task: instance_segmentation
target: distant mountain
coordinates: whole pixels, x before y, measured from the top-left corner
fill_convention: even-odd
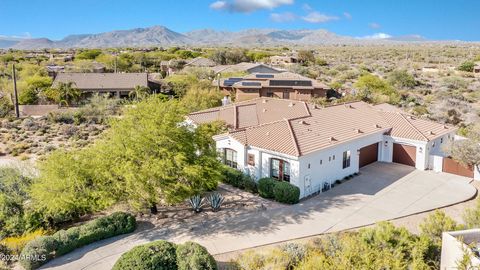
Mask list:
[[[220,46],[224,45],[233,46],[273,46],[296,45],[300,46],[330,44],[358,44],[408,42],[423,42],[428,40],[420,36],[416,35],[403,36],[380,39],[364,39],[338,35],[323,29],[313,30],[306,30],[249,29],[236,32],[226,31],[219,31],[211,29],[206,29],[191,31],[183,34],[171,30],[163,26],[154,26],[146,28],[139,28],[128,30],[122,30],[93,34],[71,35],[57,41],[53,41],[45,38],[31,39],[19,38],[13,39],[0,36],[0,48],[29,49],[52,48],[91,48],[114,47],[137,47],[160,46],[167,47],[177,45],[193,45]]]

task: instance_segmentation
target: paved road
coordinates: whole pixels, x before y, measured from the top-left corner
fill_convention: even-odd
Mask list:
[[[159,227],[142,229],[132,234],[104,240],[82,248],[52,261],[42,268],[47,269],[110,269],[121,254],[140,244],[160,239],[181,242],[189,240],[196,241],[205,246],[213,255],[283,241],[368,225],[379,221],[392,219],[458,203],[472,198],[476,193],[476,189],[470,185],[468,179],[453,175],[428,171],[417,171],[410,167],[396,164],[375,163],[362,169],[361,175],[326,192],[295,205],[236,216],[231,218],[206,220],[201,224],[179,224],[174,227],[163,228]]]

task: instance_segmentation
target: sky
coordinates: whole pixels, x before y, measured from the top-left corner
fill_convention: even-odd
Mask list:
[[[480,0],[302,0],[138,0],[134,1],[118,0],[0,0],[0,36],[17,37],[45,37],[53,40],[57,40],[71,34],[99,33],[109,31],[163,25],[174,31],[181,32],[207,28],[234,31],[252,28],[298,29],[325,29],[340,35],[364,38],[384,38],[392,36],[419,35],[431,40],[453,40],[480,41]]]

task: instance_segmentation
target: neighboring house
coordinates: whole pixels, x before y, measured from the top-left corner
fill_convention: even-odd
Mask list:
[[[283,55],[279,56],[271,56],[270,59],[270,64],[273,66],[278,66],[282,67],[285,66],[289,66],[293,64],[298,63],[298,59],[296,56],[292,56]]]
[[[61,65],[56,65],[52,64],[54,65],[47,65],[46,67],[48,75],[49,76],[53,78],[55,78],[58,73],[63,72],[64,72],[65,68],[65,66]]]
[[[224,73],[245,73],[249,74],[256,73],[278,73],[282,72],[282,70],[274,68],[270,66],[264,64],[258,63],[253,63],[244,62],[234,65],[223,65],[215,66],[211,68],[215,74]]]
[[[222,79],[213,82],[227,95],[234,96],[236,101],[242,101],[260,97],[272,97],[297,100],[308,101],[313,98],[322,97],[326,97],[329,87],[315,80],[290,72],[283,72],[279,73],[254,73],[241,78],[234,78]]]
[[[437,73],[439,72],[439,68],[434,66],[427,66],[422,68],[422,72],[429,73]]]
[[[128,97],[129,93],[134,90],[136,86],[148,87],[152,86],[148,79],[148,73],[59,73],[56,77],[53,83],[53,87],[55,87],[61,82],[65,83],[70,82],[74,83],[75,87],[82,91],[85,96],[95,93],[107,94],[121,98]]]
[[[185,65],[185,67],[189,66],[194,67],[211,67],[216,66],[216,63],[210,59],[202,57],[198,57],[187,61]]]
[[[436,153],[441,146],[454,138],[456,128],[410,116],[402,113],[380,111],[365,102],[355,102],[322,108],[305,102],[270,98],[257,98],[252,100],[235,103],[194,113],[188,115],[187,122],[194,125],[219,120],[226,122],[230,132],[213,137],[217,148],[223,155],[225,164],[250,174],[256,179],[264,177],[271,177],[290,182],[300,188],[301,193],[300,197],[305,197],[327,188],[336,181],[359,171],[360,168],[376,161],[401,163],[422,170],[428,169],[431,152]]]
[[[471,264],[471,268],[467,269],[476,269],[480,268],[480,259],[479,255],[480,249],[480,229],[469,229],[471,230],[466,230],[447,232],[442,232],[442,242],[441,259],[440,270],[450,270],[459,269],[459,262],[463,259],[464,254],[470,256]]]

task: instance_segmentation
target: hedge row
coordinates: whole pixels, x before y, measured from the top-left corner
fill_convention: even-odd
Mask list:
[[[245,174],[238,170],[231,168],[227,166],[224,166],[222,174],[223,176],[222,182],[229,184],[233,186],[253,193],[257,193],[257,185],[255,181],[250,176]]]
[[[159,240],[151,243],[135,247],[129,251],[123,254],[115,264],[112,270],[216,270],[217,266],[214,259],[203,246],[193,242],[189,242],[179,245],[174,244],[163,240]]]
[[[134,217],[127,213],[117,212],[107,216],[98,218],[80,226],[70,228],[66,230],[61,230],[50,236],[41,236],[28,243],[22,251],[20,258],[20,262],[24,268],[28,270],[37,268],[54,258],[72,251],[75,249],[91,243],[118,235],[133,232],[136,227],[136,221]]]
[[[263,178],[258,181],[258,191],[260,196],[270,199],[274,199],[279,202],[283,203],[292,204],[298,203],[300,194],[300,189],[296,186],[284,181],[279,181],[275,179],[271,178]]]

